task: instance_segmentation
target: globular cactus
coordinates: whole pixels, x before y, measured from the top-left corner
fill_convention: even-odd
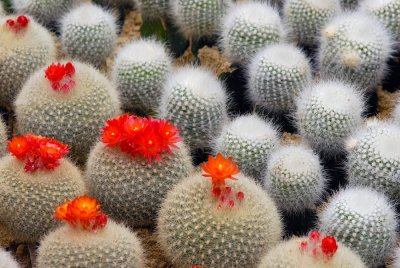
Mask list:
[[[395,209],[390,204],[386,196],[368,188],[349,188],[339,192],[332,198],[319,215],[319,227],[322,232],[335,236],[339,242],[343,243],[355,252],[359,254],[362,260],[371,267],[375,267],[382,263],[391,252],[396,242],[396,234],[397,222]]]
[[[276,10],[266,3],[250,2],[245,3],[238,3],[233,6],[225,16],[223,20],[221,38],[221,44],[224,52],[233,62],[242,63],[248,62],[257,52],[267,45],[278,43],[282,41],[285,35],[282,23],[277,10]]]
[[[68,201],[57,207],[55,217],[60,220],[68,222],[70,224],[62,226],[45,236],[40,244],[38,258],[38,268],[60,267],[108,267],[112,268],[127,267],[144,268],[145,264],[143,249],[140,241],[137,236],[126,227],[116,223],[112,220],[108,219],[106,215],[100,211],[100,205],[97,200],[86,196],[81,196],[76,198],[72,201]]]
[[[318,0],[286,0],[283,11],[284,15],[284,23],[288,30],[288,37],[295,42],[300,44],[312,46],[318,45],[320,31],[327,22],[340,13],[341,9],[339,0],[326,0],[322,1]]]
[[[202,177],[201,173],[196,173],[183,181],[170,191],[160,210],[158,222],[158,234],[161,247],[176,267],[189,267],[193,265],[209,267],[253,267],[259,262],[262,255],[280,240],[282,227],[276,206],[266,193],[252,180],[239,173],[236,164],[232,162],[232,158],[226,159],[220,154],[215,158],[210,157],[208,163],[201,166],[206,173],[202,176],[211,177],[211,181]],[[225,182],[226,178],[233,181]]]
[[[33,133],[58,139],[65,143],[69,144],[74,158],[80,161],[84,161],[91,148],[97,140],[101,128],[106,120],[120,113],[120,104],[117,91],[107,79],[95,69],[85,64],[77,62],[62,64],[54,64],[37,72],[30,78],[22,89],[14,103],[17,121],[17,128],[20,133]]]
[[[138,40],[131,43],[123,48],[118,54],[115,61],[113,69],[113,79],[121,96],[121,100],[125,109],[132,109],[140,107],[150,109],[154,109],[158,107],[161,98],[163,85],[171,69],[171,60],[164,47],[161,43],[153,40]]]
[[[374,0],[363,0],[360,5],[360,10],[372,15],[380,21],[392,35],[394,39],[398,42],[400,41],[400,27],[399,23],[397,23],[400,19],[400,0],[382,0],[378,1]]]
[[[318,156],[310,149],[302,145],[289,145],[283,146],[272,153],[267,164],[267,170],[264,179],[264,184],[267,191],[275,201],[281,210],[288,211],[300,212],[306,209],[312,209],[322,196],[326,187],[326,180],[322,165]]]
[[[8,138],[7,127],[3,120],[4,119],[0,119],[0,157],[5,156],[7,153],[6,147]]]
[[[171,125],[167,121],[141,118],[125,115],[108,121],[102,135],[102,140],[92,150],[87,164],[86,179],[89,193],[104,204],[104,209],[112,218],[123,221],[132,226],[151,226],[155,224],[158,210],[168,191],[181,180],[190,174],[193,169],[190,156],[184,144],[179,141],[177,129]],[[152,161],[152,157],[157,159]]]
[[[1,248],[0,249],[0,268],[19,268],[21,267],[12,255],[8,252]]]
[[[259,52],[251,61],[249,71],[248,91],[253,103],[269,111],[276,112],[286,112],[292,110],[294,106],[295,99],[298,94],[307,84],[311,82],[312,77],[310,64],[306,57],[299,49],[292,45],[286,44],[269,45]]]
[[[311,231],[307,237],[294,237],[289,240],[279,244],[265,255],[257,268],[290,268],[294,267],[305,268],[311,267],[316,268],[347,267],[362,268],[366,268],[366,266],[357,254],[331,236],[323,236],[317,231]]]
[[[357,131],[347,142],[348,162],[347,160],[348,172],[348,179],[351,185],[357,185],[370,187],[380,192],[384,193],[394,201],[400,200],[400,175],[399,171],[400,167],[400,127],[394,124],[374,120],[367,123],[367,126]]]
[[[170,119],[179,129],[182,137],[187,145],[192,149],[201,148],[210,146],[212,138],[219,134],[227,118],[227,97],[222,83],[211,73],[204,69],[193,67],[183,67],[174,72],[168,79],[164,87],[160,107],[160,117]]]
[[[224,15],[231,4],[232,0],[170,0],[169,2],[171,14],[174,22],[185,36],[191,38],[197,38],[203,36],[208,36],[218,33],[221,22],[221,17]]]
[[[12,6],[14,10],[18,13],[24,14],[28,14],[32,16],[37,20],[46,25],[49,25],[56,22],[61,17],[67,12],[75,5],[80,1],[78,0],[11,0]]]
[[[362,114],[364,107],[362,96],[355,88],[348,84],[338,81],[322,81],[307,88],[300,94],[297,100],[296,122],[299,129],[300,133],[312,147],[318,150],[333,154],[340,152],[344,149],[345,139],[357,128],[362,124]]]
[[[138,0],[141,13],[142,17],[150,19],[153,19],[162,18],[166,16],[168,12],[169,5],[169,1],[167,0]],[[207,1],[210,2],[212,1]]]
[[[322,31],[319,55],[319,64],[321,76],[326,78],[339,77],[357,85],[365,91],[374,89],[377,84],[381,82],[386,73],[387,66],[386,62],[390,56],[392,48],[392,40],[390,35],[380,22],[371,16],[360,12],[356,13],[346,13],[337,17],[328,23]]]
[[[359,4],[359,0],[340,0],[341,5],[344,10],[353,10],[357,8]]]
[[[237,161],[242,172],[261,182],[262,178],[262,174],[266,167],[267,161],[275,148],[279,142],[279,134],[275,126],[271,123],[264,120],[256,115],[247,115],[238,117],[231,122],[225,125],[220,136],[216,139],[214,151],[219,152],[223,154],[232,156],[235,161]]]
[[[61,41],[63,51],[70,57],[98,66],[105,62],[106,58],[113,52],[116,43],[117,35],[117,29],[115,18],[112,14],[96,5],[89,3],[81,5],[67,13],[61,20]]]
[[[7,16],[0,19],[0,46],[1,50],[0,57],[0,105],[9,109],[16,96],[30,75],[43,66],[52,62],[55,58],[55,44],[51,35],[46,29],[29,17],[23,16]]]
[[[62,158],[68,151],[67,146],[52,139],[31,135],[12,138],[8,145],[8,149],[12,155],[3,157],[0,161],[0,213],[2,216],[0,220],[1,224],[19,241],[30,242],[36,242],[45,234],[57,225],[57,222],[51,218],[52,211],[56,205],[68,198],[72,198],[85,192],[84,183],[79,169],[68,160]]]

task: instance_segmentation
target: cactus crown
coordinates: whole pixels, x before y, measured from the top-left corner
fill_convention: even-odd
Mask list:
[[[62,143],[54,139],[38,136],[31,134],[27,134],[26,136],[14,137],[8,144],[8,151],[18,159],[25,161],[25,166],[24,168],[26,172],[33,172],[39,169],[47,169],[52,170],[59,166],[60,164],[59,160],[67,154],[69,153],[68,145]]]
[[[51,84],[52,88],[56,91],[60,91],[67,92],[75,86],[75,82],[73,78],[73,76],[75,73],[75,68],[71,62],[69,62],[64,65],[59,63],[50,65],[45,71],[45,76],[49,81]]]
[[[16,33],[20,32],[27,28],[29,24],[30,20],[28,17],[22,15],[20,16],[19,16],[15,19],[8,19],[6,20],[6,24],[8,27],[10,29]]]
[[[182,140],[179,136],[179,131],[175,126],[171,125],[169,120],[166,121],[161,119],[145,118],[125,114],[106,121],[106,125],[102,130],[102,142],[106,144],[109,147],[119,147],[122,151],[131,154],[133,157],[139,155],[146,158],[151,162],[152,159],[161,160],[160,154],[163,152],[171,153],[171,148],[178,148],[175,144]]]
[[[319,232],[314,230],[309,233],[308,238],[307,240],[302,240],[299,246],[299,247],[302,252],[309,254],[316,258],[331,258],[336,252],[338,248],[338,246],[335,238],[331,236],[327,236],[323,237],[322,236]]]
[[[64,221],[68,223],[75,228],[78,228],[95,232],[100,229],[105,227],[107,223],[107,215],[103,213],[100,209],[100,205],[96,199],[84,195],[76,198],[72,201],[68,200],[59,206],[56,206],[55,210],[56,212],[53,216],[60,221]]]

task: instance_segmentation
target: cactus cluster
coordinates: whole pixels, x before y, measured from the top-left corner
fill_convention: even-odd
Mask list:
[[[19,268],[21,267],[18,263],[10,253],[1,248],[0,249],[0,268]]]

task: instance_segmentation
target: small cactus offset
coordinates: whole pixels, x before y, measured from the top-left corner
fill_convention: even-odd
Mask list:
[[[387,62],[391,54],[392,48],[392,40],[390,35],[377,19],[359,12],[357,13],[346,13],[337,17],[328,23],[322,31],[319,55],[319,65],[322,78],[326,78],[339,77],[357,85],[364,91],[371,90],[386,76]]]
[[[33,133],[58,139],[70,145],[73,157],[80,161],[84,161],[91,148],[97,140],[101,128],[106,120],[120,113],[120,105],[117,92],[113,86],[99,71],[88,65],[78,62],[68,62],[64,64],[54,64],[37,72],[30,78],[22,89],[14,104],[16,115],[18,132],[23,133]]]
[[[233,62],[242,63],[246,63],[260,50],[265,46],[281,42],[284,38],[284,31],[282,23],[277,10],[276,10],[266,3],[250,2],[245,3],[236,3],[225,16],[223,20],[221,38],[221,44],[224,52]]]
[[[394,124],[373,120],[364,128],[359,130],[347,141],[348,163],[348,179],[351,185],[357,185],[370,187],[380,192],[384,193],[395,202],[400,199],[400,175],[399,171],[400,167],[400,127]]]
[[[299,96],[297,100],[296,122],[299,129],[300,133],[313,148],[327,153],[334,154],[341,152],[344,148],[345,139],[356,129],[362,124],[362,113],[364,109],[364,105],[362,96],[355,88],[348,84],[337,81],[322,81],[305,89]]]
[[[218,33],[221,22],[221,18],[226,12],[232,2],[231,0],[170,0],[170,10],[173,20],[183,34],[190,38],[197,38],[203,36],[208,36]]]
[[[153,40],[140,40],[134,41],[123,48],[118,54],[113,67],[113,79],[121,96],[121,100],[125,109],[143,108],[148,109],[156,109],[160,103],[163,85],[167,77],[171,70],[171,60],[162,44]]]
[[[398,42],[400,41],[400,26],[398,22],[400,19],[400,0],[379,0],[381,1],[373,0],[363,0],[360,5],[360,10],[368,13],[377,18],[386,28],[392,34],[394,39]]]
[[[68,223],[45,236],[40,245],[38,257],[38,268],[61,267],[107,267],[111,268],[130,267],[141,268],[145,267],[145,262],[143,250],[141,243],[137,236],[126,227],[116,223],[108,218],[100,209],[100,205],[96,199],[86,196],[80,196],[71,201],[69,200],[56,207],[55,218]]]
[[[167,121],[142,118],[125,115],[107,121],[106,126],[103,130],[102,139],[92,150],[88,161],[86,173],[86,180],[89,193],[101,202],[105,211],[114,219],[123,221],[132,226],[138,227],[155,225],[158,210],[168,191],[181,180],[189,175],[193,169],[190,156],[184,144],[180,142],[178,130]]]
[[[89,3],[81,5],[67,13],[61,21],[61,40],[63,51],[70,57],[98,66],[105,62],[106,58],[113,52],[116,43],[117,35],[117,27],[115,19],[113,15],[96,5]]]
[[[257,265],[263,253],[270,249],[280,240],[282,227],[277,209],[267,194],[252,180],[239,173],[236,163],[232,162],[232,158],[226,159],[220,153],[214,158],[210,156],[208,163],[201,165],[205,172],[203,176],[211,178],[203,178],[199,172],[181,182],[169,193],[160,210],[158,222],[158,233],[160,245],[175,267],[188,267],[195,265],[210,267],[253,267]],[[229,183],[225,180],[230,179]]]
[[[268,158],[279,142],[279,135],[277,129],[272,123],[265,121],[256,115],[247,115],[238,117],[223,127],[222,133],[216,140],[215,151],[223,154],[232,156],[234,160],[238,162],[238,165],[242,172],[261,182],[262,178],[262,174],[265,169]]]
[[[177,126],[185,143],[192,149],[207,147],[211,145],[211,140],[219,134],[227,118],[227,98],[223,84],[210,72],[204,69],[195,67],[183,67],[174,72],[168,79],[163,89],[163,93],[160,108],[160,114],[162,118],[170,119],[172,123]]]
[[[154,19],[161,18],[165,17],[167,15],[169,6],[169,1],[167,0],[138,0],[141,13],[142,17],[150,19]]]
[[[249,69],[249,75],[248,88],[250,97],[255,104],[269,111],[276,112],[286,112],[294,109],[295,103],[295,99],[300,91],[311,81],[312,77],[310,64],[306,57],[299,49],[292,45],[286,44],[278,44],[268,46],[259,52],[251,61]]]
[[[265,255],[257,268],[288,268],[299,267],[304,268],[308,267],[319,268],[329,268],[333,267],[342,268],[346,267],[361,268],[366,268],[366,266],[357,254],[331,236],[323,236],[317,231],[311,231],[307,237],[296,237],[279,244]]]
[[[0,161],[0,213],[2,216],[0,221],[5,227],[18,241],[31,242],[36,242],[45,234],[57,225],[57,222],[51,218],[52,211],[55,206],[67,198],[71,198],[84,193],[85,191],[84,183],[81,175],[79,169],[68,160],[61,158],[68,153],[68,147],[64,144],[52,139],[42,137],[29,134],[30,135],[13,138],[8,144],[8,149],[12,156],[3,157]]]
[[[8,252],[1,248],[0,249],[0,268],[19,268],[21,267],[12,255]],[[1,5],[1,1],[0,3]]]
[[[267,170],[264,179],[264,184],[267,191],[275,201],[281,210],[288,211],[300,212],[306,209],[312,209],[321,198],[326,186],[326,181],[322,165],[318,156],[310,149],[302,145],[288,145],[277,149],[276,151],[272,153],[267,164]]]
[[[284,7],[284,23],[288,30],[288,37],[295,42],[300,44],[313,46],[318,45],[320,31],[324,25],[341,11],[339,0],[286,0]]]
[[[0,104],[2,107],[11,108],[12,102],[30,75],[40,68],[52,62],[55,58],[55,43],[50,33],[42,26],[30,17],[24,16],[7,16],[0,19],[0,45],[1,49],[0,58]]]
[[[339,242],[343,243],[355,252],[359,254],[362,260],[367,264],[372,267],[378,266],[384,262],[385,258],[389,256],[396,242],[396,236],[397,222],[395,209],[391,205],[385,196],[369,188],[348,188],[337,193],[324,208],[319,217],[320,222],[319,227],[322,232],[335,236]]]
[[[80,1],[78,0],[11,0],[12,6],[16,13],[24,14],[28,14],[32,16],[37,20],[46,25],[49,25],[58,21],[58,19],[71,9],[75,5]]]

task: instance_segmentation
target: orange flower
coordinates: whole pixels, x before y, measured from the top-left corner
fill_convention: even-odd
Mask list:
[[[23,136],[20,137],[15,137],[10,141],[8,143],[8,148],[7,148],[10,153],[19,159],[24,159],[29,149],[28,142],[27,138]]]
[[[202,169],[208,174],[203,174],[204,177],[211,177],[213,186],[225,185],[225,179],[238,180],[232,176],[240,172],[240,170],[237,166],[237,162],[233,162],[232,157],[230,157],[227,159],[222,156],[219,152],[216,157],[209,156],[207,164],[201,164]]]

